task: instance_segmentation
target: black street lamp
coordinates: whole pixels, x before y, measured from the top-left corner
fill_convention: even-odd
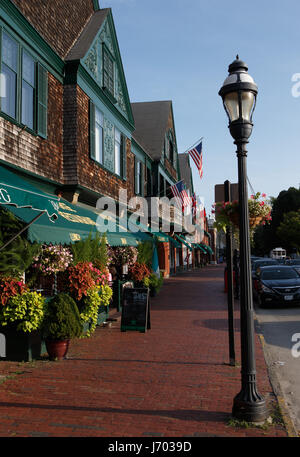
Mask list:
[[[258,89],[253,79],[248,73],[248,66],[237,56],[235,61],[228,68],[229,74],[219,92],[223,100],[224,107],[229,119],[229,129],[237,147],[238,169],[239,209],[240,266],[240,302],[241,348],[242,367],[241,371],[242,383],[241,390],[234,399],[232,414],[236,418],[252,422],[261,422],[265,420],[268,414],[264,398],[258,393],[256,385],[256,369],[254,343],[254,327],[250,249],[248,200],[246,159],[247,155],[246,146],[252,131],[252,116],[255,106]]]

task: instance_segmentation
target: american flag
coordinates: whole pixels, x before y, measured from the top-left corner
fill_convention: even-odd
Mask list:
[[[202,140],[197,146],[188,151],[194,161],[195,164],[199,172],[201,179],[203,176],[202,155]]]
[[[190,198],[185,187],[183,180],[182,180],[170,187],[170,188],[174,196],[179,207],[184,207],[189,205],[190,203]]]
[[[192,214],[194,218],[196,216],[197,202],[196,194],[194,193],[193,192],[192,199]]]

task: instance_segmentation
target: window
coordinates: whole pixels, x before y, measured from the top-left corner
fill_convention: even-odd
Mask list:
[[[137,157],[135,157],[135,194],[144,196],[144,166],[143,162],[137,159]]]
[[[115,128],[115,172],[117,175],[121,175],[121,159],[122,155],[121,142],[121,134],[119,130]]]
[[[30,55],[28,51],[10,36],[7,32],[3,30],[2,35],[1,60],[1,112],[13,119],[19,124],[26,126],[39,135],[45,138],[47,137],[47,117],[48,75],[46,69]]]
[[[22,109],[21,122],[25,125],[32,129],[33,129],[34,125],[34,102],[35,80],[35,63],[33,59],[26,53],[28,52],[23,51],[22,64]]]
[[[107,89],[113,96],[114,94],[114,62],[109,52],[105,46],[103,44],[103,87]]]
[[[152,196],[152,176],[151,169],[147,167],[147,196]]]
[[[126,152],[126,137],[121,132],[121,131],[112,124],[95,105],[91,99],[89,105],[90,141],[90,158],[100,164],[106,169],[112,173],[114,173],[125,180],[127,171],[126,163],[127,159]]]
[[[165,196],[165,182],[164,178],[160,173],[159,177],[160,176],[159,191],[159,195],[160,197]]]
[[[100,163],[103,164],[103,115],[96,107],[95,114],[95,160]]]
[[[173,164],[174,160],[174,148],[173,143],[170,139],[169,144],[169,159],[172,164]]]
[[[2,65],[1,63],[2,78],[1,82],[3,86],[1,89],[1,110],[5,113],[13,118],[16,118],[17,85],[18,63],[18,45],[10,36],[3,32],[2,39]]]

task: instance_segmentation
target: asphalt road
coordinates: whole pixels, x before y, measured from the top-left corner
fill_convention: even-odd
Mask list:
[[[282,397],[287,407],[289,415],[294,425],[295,430],[300,433],[300,307],[284,307],[268,309],[263,309],[258,307],[257,303],[254,304],[257,320],[262,334],[264,338],[264,348],[265,356],[270,373],[272,383],[276,394]]]

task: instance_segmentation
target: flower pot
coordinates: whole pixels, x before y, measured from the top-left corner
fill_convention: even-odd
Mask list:
[[[13,361],[26,361],[24,362],[32,361],[39,358],[41,356],[42,348],[42,340],[41,335],[39,331],[32,331],[31,333],[27,333],[17,330],[16,327],[12,325],[0,327],[0,356],[0,360]]]
[[[98,314],[97,325],[101,325],[104,321],[105,322],[108,317],[109,313],[109,307],[104,305],[100,305],[98,309]]]
[[[238,213],[234,213],[229,216],[228,216],[230,220],[234,226],[239,227],[239,215]]]
[[[155,297],[157,294],[157,289],[156,289],[152,287],[150,287],[150,295],[151,297]]]
[[[50,359],[53,360],[61,360],[66,356],[69,346],[69,344],[70,340],[47,340],[46,338],[46,348]]]
[[[249,216],[249,227],[252,228],[253,228],[260,224],[263,218],[260,216],[255,216],[253,217]],[[235,227],[239,228],[239,214],[237,213],[233,213],[235,214],[230,215],[230,220]]]
[[[249,224],[250,228],[253,228],[260,224],[263,218],[260,216],[256,216],[258,217],[249,217]]]

